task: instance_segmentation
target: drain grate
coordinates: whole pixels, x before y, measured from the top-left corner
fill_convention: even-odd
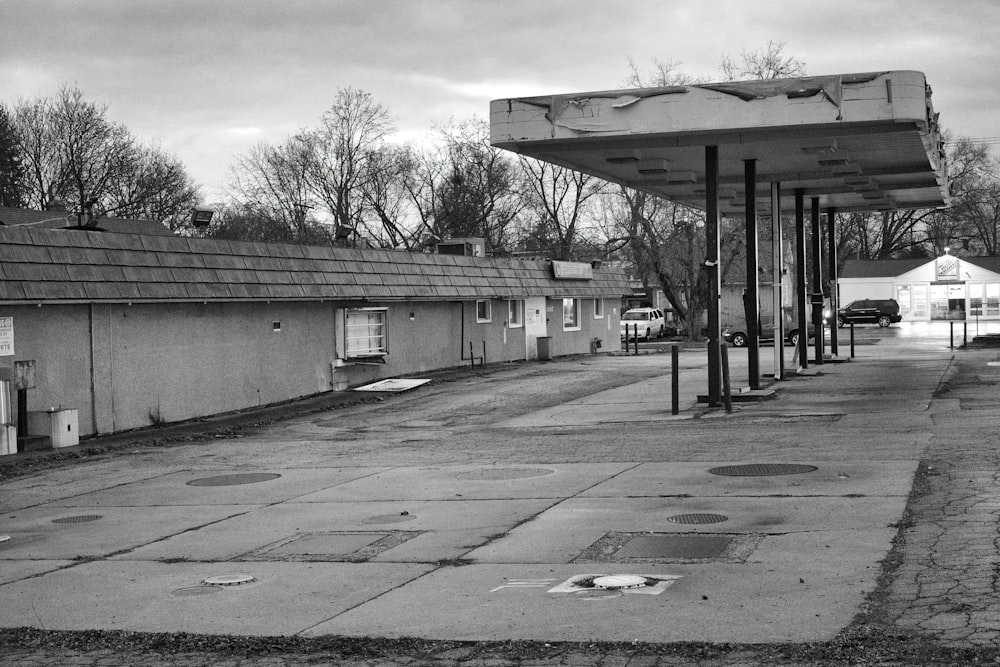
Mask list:
[[[724,515],[700,513],[685,514],[675,515],[667,518],[668,522],[680,524],[713,524],[728,521],[728,517]]]
[[[464,472],[457,475],[458,478],[463,480],[484,481],[496,481],[511,480],[546,476],[554,473],[556,471],[550,469],[532,468],[488,468]]]
[[[75,516],[72,516],[55,519],[52,520],[52,523],[65,524],[70,524],[91,522],[103,518],[102,515],[79,515]]]
[[[276,473],[240,473],[238,474],[230,474],[203,478],[191,480],[186,483],[187,485],[200,487],[209,486],[224,486],[250,484],[273,480],[282,476]]]
[[[817,470],[816,466],[800,464],[770,463],[762,464],[748,464],[725,466],[713,468],[707,471],[712,474],[726,476],[775,476],[801,474]]]

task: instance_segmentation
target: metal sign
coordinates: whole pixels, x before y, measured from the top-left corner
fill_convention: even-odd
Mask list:
[[[553,271],[553,278],[558,279],[593,280],[593,267],[590,263],[570,262],[553,260],[551,263]]]
[[[0,317],[0,356],[12,356],[15,354],[14,349],[14,338],[13,317]]]

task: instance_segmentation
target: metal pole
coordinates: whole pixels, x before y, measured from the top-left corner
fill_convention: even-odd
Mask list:
[[[949,322],[950,334],[950,346],[949,344],[950,349],[954,349],[954,322],[952,321],[953,322]]]
[[[808,343],[806,309],[806,261],[805,238],[804,205],[804,190],[798,187],[795,191],[795,215],[796,237],[795,242],[796,286],[795,293],[797,316],[797,326],[799,333],[797,349],[799,364],[802,369],[808,369]]]
[[[721,394],[721,374],[720,370],[721,358],[720,346],[721,336],[720,307],[720,271],[719,260],[720,250],[719,227],[719,146],[705,146],[706,186],[706,256],[704,268],[707,272],[709,292],[708,315],[708,406],[716,407],[720,404]]]
[[[831,353],[835,358],[838,354],[838,329],[836,323],[839,307],[839,286],[836,235],[835,208],[831,207],[827,209],[828,225],[827,231],[828,277],[831,317]]]
[[[852,321],[850,324],[850,355],[852,359],[855,357],[855,339],[854,324]]]
[[[679,414],[679,353],[677,344],[673,344],[671,354],[672,376],[672,407],[671,412],[673,416]]]
[[[27,389],[17,389],[17,395],[18,405],[17,426],[18,440],[28,435]],[[17,451],[22,451],[19,443]]]
[[[784,313],[782,308],[783,296],[784,259],[780,199],[780,184],[772,181],[771,186],[772,248],[772,302],[774,349],[774,380],[782,380],[784,375]]]
[[[823,357],[824,345],[822,319],[823,296],[822,291],[822,269],[819,198],[814,196],[811,200],[811,237],[812,267],[812,290],[811,294],[812,308],[812,320],[815,336],[814,348],[815,362],[818,366],[823,363]],[[806,332],[806,339],[808,345],[808,336]]]
[[[759,296],[758,257],[756,202],[756,160],[747,158],[744,162],[745,190],[745,209],[746,277],[745,314],[749,337],[748,344],[748,363],[749,385],[752,390],[760,389],[759,344],[759,323],[760,319]]]

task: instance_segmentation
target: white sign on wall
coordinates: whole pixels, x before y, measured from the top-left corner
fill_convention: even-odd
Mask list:
[[[0,317],[0,356],[12,356],[15,354],[14,349],[14,340],[13,317]]]

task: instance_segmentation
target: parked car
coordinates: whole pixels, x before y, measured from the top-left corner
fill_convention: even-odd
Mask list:
[[[650,340],[653,336],[660,337],[664,335],[666,327],[665,317],[663,311],[653,308],[635,308],[627,311],[622,315],[620,324],[622,340],[635,338],[637,328],[639,338]]]
[[[888,327],[892,323],[900,322],[902,318],[899,312],[899,304],[893,299],[863,299],[854,301],[838,311],[838,326],[842,327],[850,323],[876,323],[881,327]]]
[[[726,342],[734,347],[744,347],[748,345],[749,333],[745,326],[739,327],[728,327],[724,330],[723,335]],[[769,315],[762,315],[758,339],[760,343],[774,343],[773,317]],[[797,325],[790,320],[786,320],[784,330],[786,344],[797,345],[799,338],[799,331]],[[810,341],[815,337],[815,327],[810,323],[808,327]]]

